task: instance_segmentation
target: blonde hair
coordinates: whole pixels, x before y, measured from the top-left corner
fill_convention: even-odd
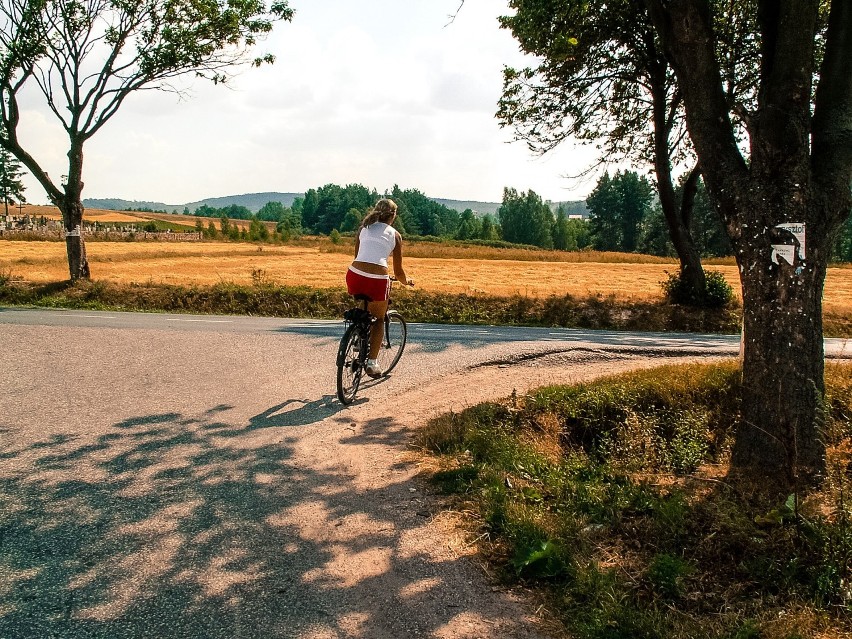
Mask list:
[[[396,214],[398,208],[396,203],[392,199],[384,198],[378,201],[370,212],[365,217],[361,224],[362,229],[376,222],[390,223]]]

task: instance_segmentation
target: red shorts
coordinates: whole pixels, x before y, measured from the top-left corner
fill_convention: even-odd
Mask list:
[[[346,281],[348,289],[349,295],[366,295],[373,301],[384,301],[388,299],[390,280],[387,275],[378,275],[368,274],[350,267],[346,274]]]

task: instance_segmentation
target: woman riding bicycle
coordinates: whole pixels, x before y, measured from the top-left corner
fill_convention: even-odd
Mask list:
[[[413,281],[408,279],[403,268],[402,243],[401,235],[392,226],[397,214],[397,204],[389,199],[381,199],[365,217],[356,235],[355,246],[355,258],[347,272],[346,279],[349,294],[369,296],[367,311],[375,318],[384,318],[388,308],[388,294],[390,286],[390,279],[388,269],[388,257],[393,254],[393,274],[402,284],[413,285]],[[376,361],[382,342],[385,322],[377,321],[372,323],[370,339],[370,352],[364,369],[372,377],[379,377],[383,373]]]

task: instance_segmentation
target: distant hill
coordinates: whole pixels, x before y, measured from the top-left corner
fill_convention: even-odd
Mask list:
[[[137,210],[166,211],[170,213],[175,211],[179,212],[183,212],[183,205],[170,205],[160,202],[128,200],[117,198],[106,198],[102,199],[92,198],[83,198],[83,204],[85,208],[120,211]]]
[[[164,211],[168,213],[183,213],[187,208],[191,213],[204,204],[213,208],[222,208],[233,205],[243,206],[253,212],[257,212],[267,203],[273,201],[281,202],[285,206],[290,207],[296,197],[304,197],[303,193],[264,192],[257,193],[208,198],[199,201],[180,204],[167,204],[162,202],[127,200],[116,198],[107,198],[103,199],[87,198],[83,200],[84,207],[118,211],[137,210]],[[464,201],[440,198],[430,198],[434,201],[458,212],[470,209],[479,216],[490,215],[495,216],[501,204],[496,202]],[[582,215],[588,218],[588,211],[584,201],[567,201],[551,203],[552,209],[556,210],[560,204],[564,206],[566,215]]]
[[[496,216],[497,209],[500,207],[500,203],[474,201],[465,201],[437,198],[430,198],[435,202],[462,213],[464,210],[469,209],[480,216],[489,215]]]
[[[258,193],[209,198],[195,202],[191,202],[184,205],[192,211],[204,204],[213,208],[222,208],[233,205],[243,206],[253,212],[259,211],[263,206],[269,202],[280,202],[283,206],[287,207],[291,206],[296,197],[304,197],[304,193],[262,192],[264,193]]]
[[[566,215],[566,216],[577,215],[581,215],[585,218],[589,218],[589,211],[584,200],[577,201],[567,201],[552,203],[550,204],[555,212],[561,204]]]
[[[479,216],[490,215],[496,217],[501,203],[494,202],[464,201],[436,198],[431,198],[432,200],[449,208],[461,212],[467,209],[470,209]],[[574,201],[552,202],[550,204],[554,212],[562,205],[566,215],[581,215],[587,218],[589,214],[585,201]]]
[[[183,213],[186,208],[191,212],[205,204],[213,208],[222,208],[233,205],[243,206],[256,213],[267,203],[273,201],[281,202],[285,206],[291,206],[296,197],[303,197],[304,193],[292,193],[266,192],[209,198],[203,200],[181,204],[167,204],[162,202],[127,200],[119,198],[107,198],[103,199],[91,198],[83,199],[84,207],[120,211],[145,209],[155,211],[164,211],[168,213]]]

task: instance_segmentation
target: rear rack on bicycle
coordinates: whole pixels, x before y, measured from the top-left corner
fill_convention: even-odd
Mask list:
[[[349,309],[343,313],[344,320],[351,323],[369,322],[372,317],[369,312],[364,309],[357,307]]]

